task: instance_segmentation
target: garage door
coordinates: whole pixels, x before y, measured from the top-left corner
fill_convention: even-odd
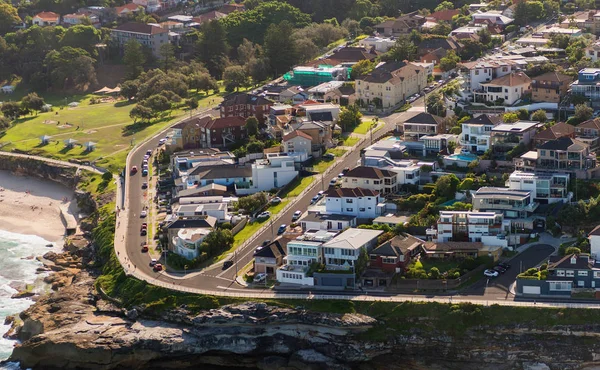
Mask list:
[[[523,286],[523,294],[534,294],[538,295],[541,294],[541,287],[533,286]]]

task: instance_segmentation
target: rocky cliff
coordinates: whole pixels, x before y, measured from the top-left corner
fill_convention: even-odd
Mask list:
[[[72,167],[64,166],[57,164],[44,162],[36,159],[21,157],[15,157],[0,154],[0,170],[6,170],[18,175],[25,175],[53,181],[64,185],[74,190],[78,182],[77,169]]]

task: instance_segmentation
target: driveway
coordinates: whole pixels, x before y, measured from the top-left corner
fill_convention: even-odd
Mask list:
[[[546,244],[536,244],[531,246],[526,250],[512,259],[509,263],[511,265],[510,269],[496,278],[483,278],[467,290],[463,291],[461,295],[476,296],[485,296],[485,298],[503,300],[512,299],[513,297],[509,290],[510,285],[513,284],[517,276],[520,272],[536,266],[549,257],[555,250],[553,246]]]

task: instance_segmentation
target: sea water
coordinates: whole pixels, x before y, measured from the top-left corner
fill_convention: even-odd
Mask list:
[[[10,325],[4,325],[4,319],[10,315],[17,315],[34,303],[31,299],[11,299],[12,295],[18,292],[14,287],[23,287],[27,284],[33,285],[33,291],[42,292],[45,288],[42,279],[45,274],[36,274],[36,269],[43,264],[34,258],[52,250],[46,246],[51,243],[38,236],[18,234],[0,230],[0,326],[0,336],[10,329]],[[9,357],[16,342],[11,340],[0,337],[0,361]],[[10,364],[0,365],[0,368],[9,368]]]

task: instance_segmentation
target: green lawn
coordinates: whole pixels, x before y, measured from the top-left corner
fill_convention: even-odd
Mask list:
[[[446,259],[422,258],[414,264],[416,268],[420,264],[424,270],[428,272],[433,267],[437,267],[441,273],[448,271],[455,268],[458,268],[459,264],[458,260]]]
[[[366,135],[369,131],[370,127],[375,124],[372,120],[367,120],[369,121],[363,121],[359,126],[355,127],[352,133]]]
[[[299,179],[294,180],[292,184],[290,185],[289,190],[283,192],[280,196],[281,198],[296,197],[314,181],[314,177],[312,176],[310,177],[306,177]]]
[[[329,167],[335,163],[335,159],[331,160],[321,158],[313,164],[313,170],[317,172],[322,173],[326,171]],[[330,149],[325,152],[332,154],[336,157],[340,157],[346,153],[346,149]]]
[[[343,146],[353,147],[360,139],[357,137],[348,137],[344,139]]]

